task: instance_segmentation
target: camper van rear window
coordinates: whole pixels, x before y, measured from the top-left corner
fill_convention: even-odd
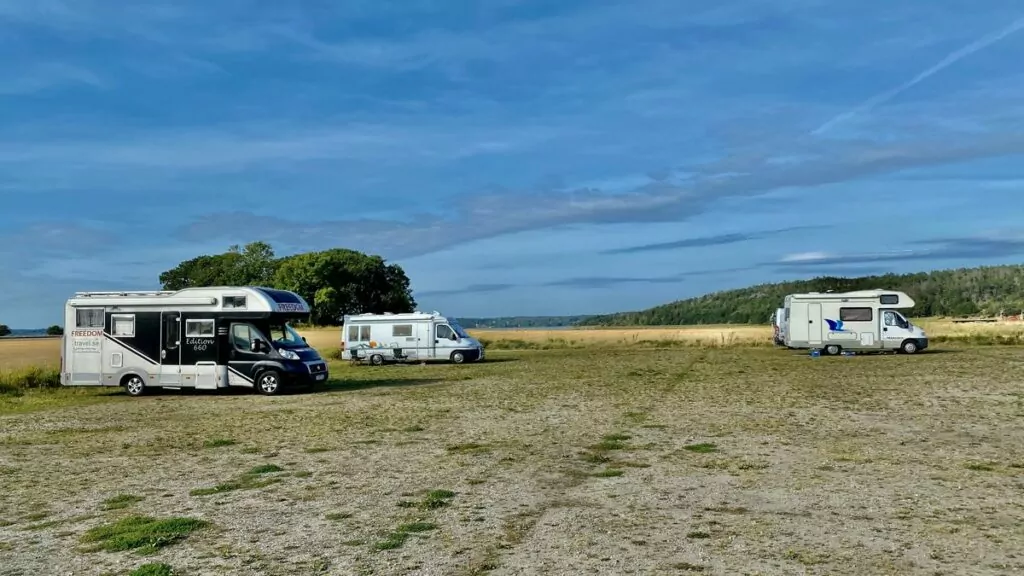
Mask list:
[[[83,308],[76,310],[76,327],[81,328],[104,328],[104,310],[101,308]]]
[[[394,325],[392,329],[393,334],[391,335],[394,337],[412,337],[413,327],[411,324],[403,324],[401,325]]]
[[[880,296],[880,304],[885,305],[895,305],[899,303],[899,296],[896,294],[884,294]]]
[[[348,340],[351,342],[367,342],[370,340],[371,332],[369,325],[350,325],[348,328]]]

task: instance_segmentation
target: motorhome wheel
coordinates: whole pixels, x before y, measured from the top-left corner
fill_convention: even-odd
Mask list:
[[[145,384],[140,376],[132,374],[125,377],[122,382],[123,385],[127,394],[131,396],[142,396],[145,392]]]
[[[378,354],[375,354],[370,357],[371,365],[378,366],[383,365],[384,361],[383,356]]]
[[[841,347],[835,344],[831,344],[826,346],[824,350],[827,355],[839,355],[841,351]]]
[[[465,358],[463,352],[456,351],[451,354],[451,360],[453,363],[460,364],[464,362]]]
[[[280,388],[280,376],[275,370],[267,370],[258,376],[256,387],[258,393],[265,395],[272,395],[277,394]]]
[[[913,354],[917,352],[918,348],[917,344],[912,340],[907,340],[902,343],[901,349],[903,353],[909,354]]]

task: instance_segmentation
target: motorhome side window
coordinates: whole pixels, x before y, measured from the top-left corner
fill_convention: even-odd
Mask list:
[[[234,324],[231,331],[232,339],[234,346],[240,350],[246,351],[250,351],[250,343],[254,337],[250,327],[248,324]]]
[[[871,308],[848,308],[844,307],[840,309],[840,320],[844,322],[868,322],[872,321],[873,316]]]
[[[186,337],[195,338],[211,338],[215,336],[214,320],[210,319],[205,319],[201,320],[186,320]]]
[[[438,339],[452,339],[454,333],[450,327],[446,325],[438,325],[436,329],[436,334]]]
[[[896,294],[884,294],[879,297],[879,301],[881,305],[887,305],[885,306],[895,305],[899,303],[899,296]]]
[[[131,314],[115,314],[111,316],[111,335],[119,337],[131,338],[135,336],[135,315]]]
[[[84,308],[76,310],[76,327],[81,328],[104,328],[104,310],[101,308]]]
[[[352,342],[368,342],[370,339],[370,325],[350,325],[348,328],[348,340]]]
[[[223,308],[226,309],[242,308],[242,309],[246,308],[247,304],[245,295],[239,296],[223,296]]]
[[[413,326],[410,324],[404,324],[402,325],[394,325],[392,329],[392,337],[411,337],[413,332]]]

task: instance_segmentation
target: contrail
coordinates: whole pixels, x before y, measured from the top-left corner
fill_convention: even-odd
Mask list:
[[[858,106],[837,116],[818,127],[812,134],[817,135],[822,133],[837,124],[858,114],[869,111],[878,105],[888,101],[908,89],[966,57],[987,47],[1024,28],[1024,16],[1002,29],[987,35],[951,53],[939,62],[908,81],[890,90],[868,99]]]

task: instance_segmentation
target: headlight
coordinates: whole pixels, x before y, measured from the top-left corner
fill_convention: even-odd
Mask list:
[[[283,358],[291,360],[300,360],[299,355],[293,351],[285,349],[279,349],[278,352]]]

